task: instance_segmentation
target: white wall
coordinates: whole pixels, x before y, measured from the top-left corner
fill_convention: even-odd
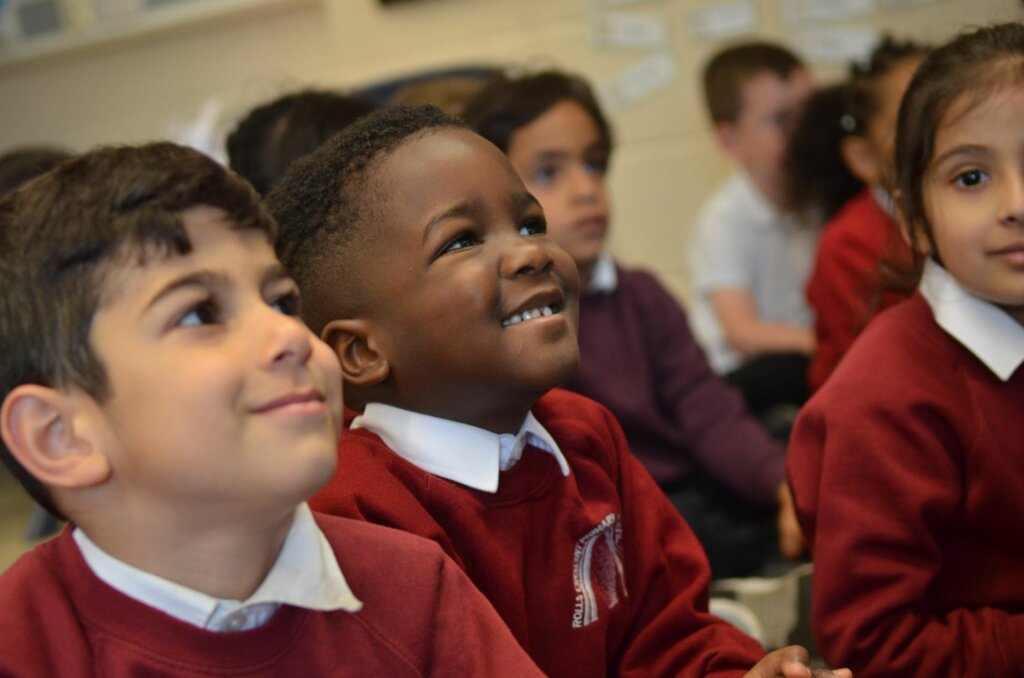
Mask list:
[[[242,12],[225,18],[41,57],[4,62],[0,51],[0,149],[35,142],[57,142],[80,150],[99,143],[140,141],[166,136],[170,122],[193,119],[203,102],[216,95],[227,104],[227,116],[298,84],[352,87],[425,68],[473,63],[537,63],[557,66],[583,74],[598,83],[650,55],[650,51],[599,49],[588,40],[587,21],[609,0],[415,0],[387,8],[374,0],[296,0],[259,12]],[[669,86],[612,117],[619,140],[611,175],[614,200],[613,249],[623,260],[655,269],[680,296],[687,290],[683,251],[696,209],[729,170],[712,145],[699,97],[698,81],[701,64],[719,43],[691,38],[689,18],[694,10],[717,3],[691,0],[652,0],[623,4],[609,9],[665,20],[670,30],[669,52],[678,66],[678,78]],[[1020,0],[830,0],[835,7],[873,6],[872,13],[819,24],[824,27],[883,28],[898,36],[940,41],[966,25],[1021,18]],[[751,0],[757,11],[756,35],[789,41],[796,32],[784,19],[782,0]],[[813,64],[821,80],[835,79],[843,71],[835,65]],[[819,7],[823,0],[791,0]]]

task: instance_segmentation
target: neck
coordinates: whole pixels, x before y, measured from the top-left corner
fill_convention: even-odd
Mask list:
[[[748,176],[755,187],[762,197],[770,203],[776,210],[783,211],[786,207],[786,197],[784,192],[776,181],[771,181],[766,178],[758,176],[748,172]]]
[[[110,555],[140,570],[219,599],[243,600],[251,596],[264,580],[277,558],[294,518],[294,508],[271,517],[262,512],[242,522],[192,515],[186,510],[173,511],[174,515],[155,516],[152,510],[148,512],[125,510],[123,504],[115,516],[90,516],[76,522],[93,542]]]
[[[585,264],[576,263],[579,275],[580,283],[580,289],[585,290],[588,288],[593,274],[594,266],[596,262],[592,261],[591,263]]]

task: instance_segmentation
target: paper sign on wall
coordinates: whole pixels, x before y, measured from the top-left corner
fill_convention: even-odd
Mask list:
[[[656,17],[650,17],[619,13],[598,12],[591,15],[589,24],[591,41],[596,45],[606,47],[653,48],[665,46],[668,40],[668,26],[666,20]]]
[[[597,92],[603,106],[613,113],[627,109],[654,92],[667,86],[678,77],[678,66],[673,54],[662,51],[636,64],[621,70],[598,84]]]
[[[809,61],[821,63],[848,63],[852,61],[864,61],[869,57],[871,52],[881,39],[879,33],[876,29],[853,27],[821,27],[794,36],[795,47]]]
[[[731,0],[710,5],[693,10],[689,15],[689,22],[692,36],[699,39],[713,39],[751,32],[756,28],[758,19],[757,10],[751,0]]]
[[[782,14],[787,24],[794,25],[814,23],[852,18],[869,14],[874,11],[874,0],[783,0],[782,6]]]

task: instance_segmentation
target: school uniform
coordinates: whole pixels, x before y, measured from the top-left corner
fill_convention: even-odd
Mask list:
[[[688,528],[630,451],[615,418],[597,402],[556,389],[539,400],[517,434],[498,435],[471,426],[377,404],[370,404],[341,438],[338,473],[312,502],[317,509],[396,527],[436,540],[461,566],[490,601],[540,668],[550,676],[741,676],[764,655],[757,643],[724,621],[707,613],[709,570],[700,547]]]
[[[769,437],[749,412],[740,394],[713,372],[689,328],[685,312],[672,295],[649,272],[617,266],[608,254],[603,254],[595,264],[588,287],[580,299],[580,369],[566,387],[594,399],[609,408],[622,427],[631,450],[680,509],[708,552],[715,576],[752,575],[774,551],[778,486],[784,481],[784,446]],[[689,510],[691,494],[700,494],[699,509]]]
[[[830,664],[851,667],[857,676],[1019,676],[1024,663],[1024,481],[1024,369],[1024,328],[999,308],[968,293],[938,264],[928,261],[918,293],[875,318],[798,419],[789,451],[788,469],[798,515],[814,557],[813,624],[819,649]]]
[[[256,592],[246,601],[219,600],[137,569],[105,553],[80,530],[69,527],[62,534],[26,553],[0,577],[0,674],[7,676],[132,676],[143,675],[242,676],[330,675],[334,676],[541,675],[486,602],[435,544],[376,526],[312,513],[302,504],[274,566]]]
[[[903,299],[904,295],[891,292],[883,294],[884,282],[878,265],[884,261],[900,267],[909,267],[912,262],[912,252],[901,236],[892,218],[888,198],[881,190],[866,189],[847,202],[825,227],[819,242],[814,268],[807,285],[807,298],[815,313],[816,350],[808,369],[808,381],[812,390],[818,390],[872,316]]]

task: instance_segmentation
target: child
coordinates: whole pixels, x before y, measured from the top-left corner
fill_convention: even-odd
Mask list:
[[[713,373],[689,330],[686,315],[670,293],[649,273],[619,266],[605,249],[610,207],[605,177],[612,146],[610,128],[588,85],[581,79],[552,70],[494,83],[469,104],[463,119],[506,154],[528,190],[542,203],[549,236],[574,258],[584,290],[580,298],[580,370],[567,386],[607,406],[621,424],[630,447],[685,518],[703,546],[715,577],[752,576],[779,551],[775,542],[783,535],[786,555],[799,555],[802,541],[784,480],[784,451],[750,416],[740,396]],[[775,513],[790,532],[778,536]]]
[[[804,287],[810,270],[817,232],[786,215],[783,161],[788,138],[812,89],[811,77],[794,54],[779,46],[763,43],[744,43],[721,51],[710,60],[704,71],[704,91],[717,142],[724,153],[739,165],[740,170],[705,203],[698,218],[690,254],[694,293],[693,318],[695,331],[714,369],[742,390],[755,413],[766,414],[780,404],[801,404],[806,396],[806,364],[814,348],[811,312],[804,299]]]
[[[919,67],[900,106],[896,142],[897,204],[918,256],[925,257],[918,293],[874,319],[797,421],[787,463],[798,510],[814,559],[813,621],[818,645],[827,661],[850,663],[861,676],[1014,676],[1024,667],[1024,522],[1021,404],[1024,400],[1024,142],[1024,26],[1015,23],[968,32],[930,55]]]
[[[376,104],[361,98],[329,91],[303,90],[279,98],[256,107],[242,119],[228,137],[226,144],[231,168],[249,180],[261,195],[265,195],[275,181],[279,180],[293,161],[311,152],[333,135],[360,117],[376,109]]]
[[[824,209],[828,219],[819,243],[814,267],[807,286],[807,297],[815,313],[815,334],[817,349],[808,368],[808,381],[812,391],[820,387],[873,314],[904,298],[906,294],[884,293],[883,269],[905,270],[911,266],[912,253],[893,222],[889,191],[896,118],[901,97],[927,50],[912,42],[896,42],[887,37],[874,49],[865,66],[854,66],[848,83],[837,88],[839,109],[827,106],[827,118],[816,115],[813,101],[791,143],[789,161],[791,180],[800,207]],[[836,206],[832,191],[840,191],[847,200]],[[856,194],[845,192],[857,185]]]
[[[303,318],[335,348],[342,362],[348,405],[359,411],[339,449],[343,469],[314,501],[322,509],[405,529],[435,539],[456,559],[499,611],[515,635],[547,675],[739,675],[763,654],[757,644],[724,621],[707,614],[708,566],[692,534],[629,452],[618,425],[608,411],[581,396],[550,389],[572,377],[578,362],[576,335],[579,282],[573,260],[546,235],[544,213],[498,149],[434,107],[398,108],[372,113],[296,164],[267,198],[270,209],[282,219],[281,252],[308,293]],[[807,675],[798,650],[790,648],[765,657],[753,675]]]
[[[275,225],[246,183],[195,151],[166,144],[96,150],[59,167],[0,201],[0,395],[0,455],[36,499],[75,525],[24,556],[0,577],[0,674],[60,676],[123,675],[254,676],[343,675],[539,675],[490,606],[434,544],[375,526],[312,514],[303,500],[328,479],[336,466],[336,443],[341,423],[341,377],[336,357],[297,320],[298,290],[272,252]]]

